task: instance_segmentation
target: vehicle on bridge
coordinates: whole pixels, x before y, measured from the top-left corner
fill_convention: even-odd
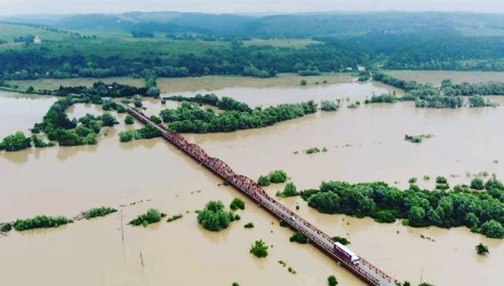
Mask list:
[[[338,242],[334,242],[334,250],[337,255],[343,258],[347,261],[357,266],[360,262],[360,258],[355,253],[345,246]]]

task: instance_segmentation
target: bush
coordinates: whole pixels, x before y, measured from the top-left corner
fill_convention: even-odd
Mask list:
[[[261,258],[267,257],[268,253],[268,247],[263,240],[258,240],[251,246],[250,253],[251,253],[256,256],[256,257]]]
[[[282,197],[290,197],[299,195],[299,193],[297,190],[296,186],[291,182],[290,182],[286,184],[286,185],[283,192],[279,192],[278,191],[277,196]]]
[[[382,223],[394,223],[396,219],[395,216],[395,215],[392,211],[388,210],[381,210],[376,213],[374,217],[375,221]]]
[[[180,219],[184,216],[182,214],[178,214],[176,215],[175,215],[167,219],[167,222],[172,222],[176,220]]]
[[[120,142],[129,142],[135,139],[136,139],[136,132],[134,131],[123,131],[119,133],[119,136]]]
[[[504,228],[501,223],[498,222],[492,219],[484,223],[481,227],[481,233],[491,238],[504,238]]]
[[[9,223],[5,223],[7,224],[3,224],[0,229],[0,232],[6,233],[12,230],[12,225]]]
[[[306,86],[308,82],[306,81],[308,80],[303,79],[300,81],[300,85],[302,86]]]
[[[306,154],[313,154],[320,153],[320,149],[317,147],[313,147],[311,148],[310,148],[306,150],[305,151]]]
[[[270,177],[268,176],[260,176],[258,180],[258,184],[261,186],[267,186],[271,185]]]
[[[333,241],[341,243],[343,245],[347,245],[352,243],[347,239],[348,238],[338,236],[334,236],[333,238],[332,236]]]
[[[102,124],[103,126],[112,127],[114,125],[118,123],[114,116],[110,113],[107,112],[103,114],[101,118],[102,120]]]
[[[129,223],[130,224],[134,226],[137,226],[142,225],[145,227],[150,224],[151,224],[159,222],[162,218],[166,216],[166,214],[164,214],[155,209],[150,209],[144,214],[142,214],[138,216]]]
[[[291,236],[289,240],[291,241],[289,242],[296,242],[300,244],[307,244],[308,242],[308,238],[303,234],[299,232],[297,232]]]
[[[327,280],[328,282],[328,286],[334,286],[338,285],[338,282],[335,276],[334,275],[330,275],[332,276],[329,276]]]
[[[285,171],[281,170],[276,170],[272,172],[269,175],[271,183],[277,184],[278,183],[282,183],[286,182],[287,178],[287,174]]]
[[[254,228],[254,224],[250,222],[246,224],[245,223],[244,228]]]
[[[485,184],[483,180],[484,179],[479,178],[475,178],[471,181],[470,188],[473,189],[477,190],[481,190],[485,189]]]
[[[22,132],[19,131],[14,134],[6,137],[3,140],[0,144],[0,150],[4,150],[8,152],[13,152],[23,150],[31,147],[31,138],[24,136],[26,135]]]
[[[475,248],[478,254],[481,255],[485,255],[489,254],[489,251],[488,246],[485,245],[481,243],[479,244],[475,247]]]
[[[324,111],[328,112],[333,111],[337,111],[339,109],[339,105],[335,102],[325,100],[321,102],[321,110]]]
[[[125,119],[124,121],[126,125],[132,125],[134,122],[134,117],[130,115],[126,115]]]
[[[16,231],[23,231],[32,229],[45,228],[56,228],[63,225],[74,222],[73,221],[62,216],[52,217],[43,215],[41,216],[37,216],[33,218],[21,220],[17,219],[13,226]]]
[[[242,200],[238,198],[234,198],[230,205],[230,209],[234,211],[239,210],[237,209],[244,210],[245,208],[245,204]]]
[[[208,230],[217,232],[227,228],[231,221],[235,219],[231,213],[225,211],[223,203],[220,201],[211,201],[206,204],[204,209],[198,213],[197,219],[199,224],[201,224],[204,228]]]
[[[97,217],[102,217],[112,213],[117,212],[117,210],[113,208],[107,207],[102,207],[100,208],[94,208],[84,213],[84,217],[87,219],[89,219]]]

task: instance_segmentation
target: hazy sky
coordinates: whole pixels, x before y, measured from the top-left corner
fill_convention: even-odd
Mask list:
[[[423,11],[462,11],[504,13],[504,0],[175,0],[56,0],[0,0],[0,15],[38,14],[43,13],[61,14],[98,12],[113,13],[129,11],[188,11],[218,13],[226,13],[235,12],[239,13],[262,12],[302,12],[335,11],[392,10]]]

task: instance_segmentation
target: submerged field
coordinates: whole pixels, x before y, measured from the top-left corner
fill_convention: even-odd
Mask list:
[[[504,72],[487,72],[477,71],[473,72],[459,71],[406,71],[387,71],[386,73],[394,77],[406,80],[414,80],[418,82],[424,83],[428,83],[432,84],[436,86],[440,86],[442,80],[447,79],[451,79],[455,83],[469,82],[470,83],[477,83],[491,81],[497,81],[504,82]]]

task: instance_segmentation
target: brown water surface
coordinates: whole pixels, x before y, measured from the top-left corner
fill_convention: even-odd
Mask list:
[[[290,231],[280,227],[273,218],[229,187],[217,186],[223,182],[166,142],[157,139],[119,144],[117,133],[127,128],[123,123],[124,115],[114,114],[122,124],[105,130],[96,146],[56,148],[0,154],[0,222],[42,214],[72,216],[83,210],[104,205],[118,207],[122,212],[124,224],[152,206],[171,215],[182,213],[185,218],[171,223],[164,222],[144,229],[124,226],[124,243],[121,239],[121,213],[104,218],[79,222],[54,230],[12,233],[0,239],[2,283],[12,285],[229,285],[236,280],[242,285],[325,285],[327,276],[335,273],[341,285],[363,285],[358,280],[312,247],[288,243]],[[466,183],[471,179],[465,176],[485,171],[504,178],[504,134],[498,126],[504,119],[504,107],[484,109],[436,110],[415,109],[408,102],[392,105],[372,105],[330,113],[319,113],[266,128],[223,134],[187,135],[188,139],[199,144],[211,154],[224,160],[237,171],[254,179],[274,169],[284,169],[300,189],[317,187],[323,180],[347,180],[353,182],[381,180],[404,187],[410,177],[418,177],[422,186],[433,186],[433,181],[421,181],[424,175],[448,177],[451,184]],[[282,201],[293,210],[297,204],[303,216],[330,234],[350,237],[352,249],[390,274],[417,283],[422,279],[436,285],[498,285],[504,260],[504,247],[501,241],[488,239],[462,228],[447,230],[435,228],[413,229],[397,224],[378,224],[371,220],[318,214],[297,197]],[[345,83],[326,87],[298,88],[226,88],[217,93],[237,98],[255,106],[327,98],[346,98],[360,101],[371,94],[387,91],[386,87],[373,83]],[[41,118],[54,99],[13,99],[10,95],[0,94],[0,138],[19,129],[25,131]],[[197,225],[194,211],[202,208],[207,201],[218,198],[228,204],[234,197],[242,197],[247,203],[247,209],[239,214],[243,218],[221,233],[209,233]],[[247,252],[255,239],[263,239],[272,246],[269,257],[260,261]],[[87,113],[100,114],[101,110],[95,106],[80,104],[70,110],[71,116],[80,117]],[[404,134],[434,134],[422,144],[413,144],[403,140]],[[480,242],[490,245],[489,257],[477,257],[473,247]],[[144,101],[148,112],[156,113],[163,108],[158,100]],[[301,151],[315,146],[329,149],[326,153],[307,155]],[[298,272],[294,276],[279,264],[278,260],[284,260]],[[242,227],[252,221],[256,227],[248,230]],[[267,189],[273,193],[284,186],[274,186]],[[421,234],[434,240],[421,239]],[[493,100],[503,103],[502,97]]]

